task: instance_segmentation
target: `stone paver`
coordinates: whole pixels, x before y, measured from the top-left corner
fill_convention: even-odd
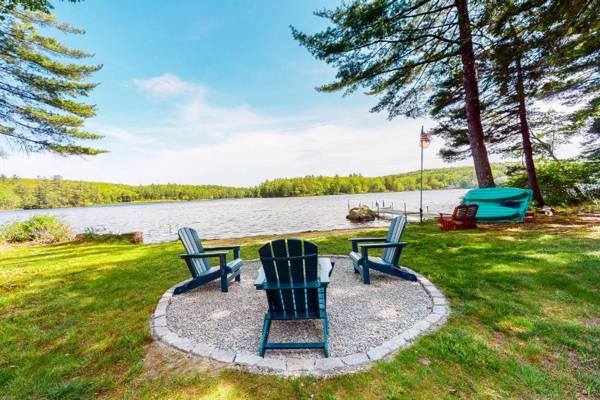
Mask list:
[[[347,365],[351,366],[355,366],[363,364],[369,361],[367,354],[363,353],[356,353],[341,358],[342,362]]]
[[[161,298],[149,323],[152,335],[158,340],[182,351],[221,362],[231,364],[241,365],[255,372],[268,372],[286,376],[303,374],[320,375],[326,376],[331,373],[337,373],[351,372],[364,367],[371,363],[384,358],[400,349],[408,346],[420,336],[434,329],[447,319],[450,311],[450,306],[447,300],[439,290],[427,279],[417,273],[417,278],[432,299],[433,306],[431,314],[416,323],[408,329],[383,343],[364,352],[352,354],[342,357],[305,359],[291,358],[278,359],[274,358],[262,358],[255,354],[239,353],[217,349],[203,343],[195,343],[190,340],[181,337],[169,330],[166,315],[167,309],[176,285],[169,289]]]
[[[214,349],[210,354],[210,358],[211,358],[217,361],[227,363],[232,363],[236,357],[236,353],[229,351],[222,350],[218,349]]]
[[[192,348],[192,353],[198,356],[207,358],[210,357],[210,356],[213,351],[213,347],[209,346],[204,343],[198,343]]]
[[[394,349],[386,344],[381,345],[376,347],[374,347],[368,350],[367,355],[368,356],[370,360],[375,361],[379,360],[383,358],[387,355],[391,353]]]
[[[193,342],[188,339],[179,336],[171,332],[162,338],[163,341],[171,346],[176,348],[187,353],[191,352],[195,345]]]
[[[285,371],[286,367],[286,361],[281,359],[260,358],[262,359],[257,363],[257,366],[274,370]]]
[[[412,327],[405,331],[401,334],[405,341],[410,342],[414,341],[421,331],[413,327]]]
[[[340,358],[336,357],[328,357],[330,358],[325,358],[317,359],[315,363],[315,367],[320,370],[327,371],[339,368],[343,368],[344,364]]]
[[[405,347],[407,344],[406,340],[400,335],[394,337],[387,342],[385,343],[387,344],[395,350],[398,349]]]
[[[250,366],[254,366],[258,365],[258,364],[262,358],[257,355],[253,354],[243,353],[237,353],[235,360],[234,360],[236,364],[240,364]]]
[[[434,306],[432,311],[434,315],[435,314],[444,315],[448,312],[447,311],[446,307],[442,306]]]
[[[297,371],[308,371],[314,369],[315,365],[315,359],[304,359],[288,358],[286,364],[287,370],[292,372]]]
[[[154,326],[154,336],[160,339],[161,338],[171,333],[171,331],[166,327],[168,326]]]
[[[438,323],[443,317],[442,315],[438,314],[430,314],[425,320],[434,325]]]
[[[442,306],[446,306],[448,304],[446,299],[443,297],[436,296],[432,298],[434,306],[438,305]]]

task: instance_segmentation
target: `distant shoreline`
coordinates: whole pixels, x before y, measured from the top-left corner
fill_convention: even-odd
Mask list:
[[[429,169],[398,174],[375,177],[370,177],[354,174],[343,176],[319,176],[309,175],[302,177],[268,179],[256,186],[248,187],[236,187],[202,184],[192,185],[169,183],[163,184],[132,185],[111,183],[79,181],[64,179],[58,175],[50,177],[29,178],[9,177],[0,173],[0,210],[36,210],[101,206],[112,206],[124,204],[135,204],[251,198],[280,198],[406,192],[420,190],[422,180],[423,190],[469,189],[478,186],[473,167],[451,167],[449,168]],[[498,183],[505,181],[507,164],[492,164],[493,173]]]
[[[69,209],[78,208],[107,207],[134,205],[154,204],[175,203],[197,202],[208,201],[225,201],[251,199],[281,199],[292,198],[315,197],[338,196],[347,196],[362,195],[382,193],[401,193],[418,192],[418,190],[408,190],[399,192],[391,191],[375,192],[353,193],[325,194],[317,195],[280,196],[275,196],[263,197],[259,196],[253,197],[226,198],[212,199],[204,199],[182,200],[175,199],[171,200],[140,200],[128,202],[120,202],[101,204],[93,204],[81,206],[50,207],[48,208],[32,208],[0,209],[0,213],[7,212],[32,211]],[[463,188],[455,187],[446,187],[448,188],[423,189],[424,192],[450,190],[468,190],[474,187]]]

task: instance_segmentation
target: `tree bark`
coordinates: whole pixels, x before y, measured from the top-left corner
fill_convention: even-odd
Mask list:
[[[463,83],[465,91],[465,104],[468,124],[469,140],[471,150],[478,182],[480,188],[495,187],[491,167],[489,161],[486,147],[485,147],[479,100],[478,81],[475,66],[475,61],[467,0],[455,0],[455,5],[457,12],[460,36],[460,50],[463,67]]]
[[[516,90],[518,101],[518,112],[520,123],[520,128],[522,136],[522,141],[529,187],[533,192],[533,196],[539,207],[544,207],[544,201],[538,183],[534,161],[531,139],[527,117],[527,112],[525,99],[524,82],[522,67],[520,56],[516,57],[516,69],[517,75]]]

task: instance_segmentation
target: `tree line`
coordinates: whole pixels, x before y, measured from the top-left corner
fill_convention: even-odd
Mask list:
[[[401,174],[376,177],[366,177],[356,174],[345,176],[310,176],[267,180],[256,186],[247,188],[212,185],[191,185],[167,184],[133,185],[66,180],[59,176],[32,179],[0,175],[0,209],[37,209],[71,207],[151,201],[171,201],[204,200],[262,197],[283,197],[329,195],[418,190],[420,186],[420,172],[410,172]],[[423,171],[423,189],[428,190],[451,188],[468,188],[476,186],[477,182],[473,167],[457,167],[453,168],[431,169]],[[492,164],[496,179],[502,179],[508,164]]]
[[[229,187],[213,185],[189,185],[169,184],[133,185],[65,180],[60,176],[31,179],[0,175],[0,209],[38,209],[70,207],[150,201],[166,201],[254,197],[254,189]]]
[[[281,197],[349,194],[411,191],[420,189],[420,171],[377,177],[367,177],[357,174],[346,176],[309,176],[294,178],[283,178],[265,181],[256,187],[256,196],[261,197]],[[476,176],[472,167],[456,167],[452,168],[430,169],[423,171],[423,190],[435,190],[451,188],[472,188],[477,186]],[[504,181],[507,164],[492,164],[493,173],[499,181]]]

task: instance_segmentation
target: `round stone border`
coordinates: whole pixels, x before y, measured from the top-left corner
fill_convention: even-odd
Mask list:
[[[309,375],[318,376],[328,376],[355,372],[370,367],[372,363],[383,359],[390,358],[398,351],[408,347],[419,337],[431,332],[446,322],[450,312],[450,305],[445,297],[427,278],[408,268],[401,267],[417,276],[417,280],[431,297],[433,306],[432,311],[426,318],[420,320],[407,329],[378,346],[372,347],[366,351],[339,357],[308,359],[289,358],[281,359],[264,358],[245,352],[235,352],[218,349],[205,343],[192,341],[179,336],[167,327],[166,312],[172,297],[174,288],[188,281],[181,282],[167,290],[160,300],[149,322],[151,335],[158,341],[183,352],[211,360],[226,364],[231,367],[242,367],[254,373],[287,376]],[[323,257],[348,257],[341,255],[323,255]],[[247,261],[259,261],[256,259]]]

